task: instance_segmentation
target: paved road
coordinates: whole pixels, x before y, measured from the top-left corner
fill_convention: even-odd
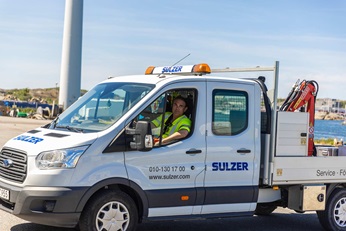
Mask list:
[[[260,231],[313,231],[322,231],[322,229],[315,213],[298,214],[291,210],[278,208],[274,213],[269,216],[260,216],[237,218],[219,219],[203,220],[150,222],[138,225],[138,231],[192,231],[190,230],[207,231],[216,230],[249,231],[253,230]],[[22,118],[0,117],[0,148],[4,145],[7,140],[23,132],[43,125],[50,121],[22,119]],[[45,226],[31,223],[18,218],[5,212],[0,210],[0,231],[73,231],[73,229],[59,228]]]

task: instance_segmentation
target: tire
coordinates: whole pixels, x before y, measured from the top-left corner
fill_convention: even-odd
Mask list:
[[[122,191],[106,190],[97,194],[88,202],[81,215],[79,223],[79,227],[81,231],[135,231],[138,221],[138,211],[136,205],[131,197]]]
[[[335,230],[346,231],[346,189],[336,189],[330,196],[326,202],[326,206],[324,211],[318,211],[316,212],[321,225],[327,230],[333,231]]]
[[[262,215],[266,216],[271,214],[277,207],[275,204],[271,203],[258,203],[255,210],[255,214],[258,215]]]

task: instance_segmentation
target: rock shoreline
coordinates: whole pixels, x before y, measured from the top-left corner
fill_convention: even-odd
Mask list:
[[[316,112],[315,115],[315,119],[318,120],[344,120],[345,118],[341,115],[335,113],[323,112]]]

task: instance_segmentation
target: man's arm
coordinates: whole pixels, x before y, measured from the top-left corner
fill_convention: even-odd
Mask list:
[[[184,130],[180,130],[167,137],[163,139],[162,140],[161,144],[166,144],[174,140],[178,140],[186,137],[189,133],[187,130],[183,129]]]

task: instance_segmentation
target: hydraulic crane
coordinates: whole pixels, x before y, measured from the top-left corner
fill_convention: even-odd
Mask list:
[[[318,91],[318,83],[313,80],[304,80],[301,82],[298,80],[293,86],[288,96],[281,107],[280,106],[280,111],[288,111],[293,112],[298,110],[302,112],[307,111],[309,114],[309,124],[308,145],[308,156],[312,156],[316,154],[314,143],[314,135],[315,113],[315,103]]]

